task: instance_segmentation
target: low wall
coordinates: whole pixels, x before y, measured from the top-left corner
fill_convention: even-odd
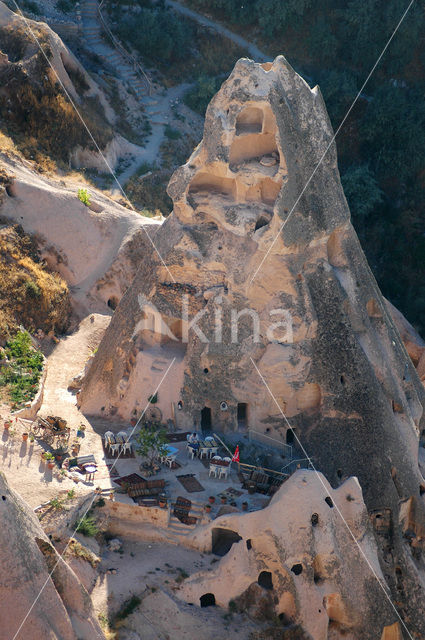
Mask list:
[[[43,367],[43,371],[42,375],[40,379],[39,388],[37,393],[30,405],[23,408],[11,414],[13,418],[21,418],[29,420],[34,420],[41,406],[43,401],[44,391],[44,386],[47,374],[47,361],[44,357]]]
[[[156,507],[146,507],[107,500],[104,507],[102,508],[102,512],[107,514],[109,518],[108,530],[115,535],[123,535],[132,537],[137,536],[138,525],[150,525],[160,529],[167,529],[169,521],[169,509]]]

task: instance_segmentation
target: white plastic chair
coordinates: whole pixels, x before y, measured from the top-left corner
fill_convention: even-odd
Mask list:
[[[217,478],[217,467],[212,465],[211,465],[209,469],[209,477],[213,476],[212,475],[216,478]]]
[[[215,460],[222,460],[222,457],[217,455],[214,455],[212,458],[213,462]]]
[[[115,437],[113,433],[114,432],[108,431],[106,433],[105,431],[104,437],[105,447],[108,448],[112,445],[111,444],[115,443]]]
[[[110,444],[110,451],[113,457],[117,453],[119,453],[121,445],[120,443],[114,443]]]
[[[196,456],[197,451],[192,447],[189,446],[187,450],[188,451],[188,455],[192,455],[191,456],[192,461]]]
[[[132,451],[132,443],[129,441],[125,441],[122,445],[122,453],[124,454],[128,451],[130,454]]]
[[[223,457],[223,461],[226,462],[230,463],[232,461],[230,457]]]
[[[221,467],[219,471],[219,479],[223,478],[227,479],[229,471],[229,467]]]
[[[207,448],[202,448],[202,446],[199,450],[199,458],[202,459],[203,457],[208,458],[209,454],[209,449]]]

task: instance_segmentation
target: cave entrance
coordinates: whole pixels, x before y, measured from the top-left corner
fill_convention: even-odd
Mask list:
[[[207,407],[204,407],[201,411],[201,429],[207,431],[211,430],[212,425],[211,414],[211,408]]]
[[[248,407],[247,403],[238,403],[237,406],[237,423],[239,428],[241,428],[245,429],[247,426],[248,411]]]
[[[294,429],[290,428],[288,428],[286,434],[286,443],[290,445],[293,445],[295,440],[295,433]]]
[[[214,594],[210,593],[209,593],[202,595],[200,598],[200,606],[202,607],[215,606],[216,603]]]
[[[218,556],[223,556],[227,554],[231,548],[233,544],[239,542],[242,538],[234,531],[221,528],[213,528],[212,533],[212,553]]]
[[[273,585],[272,576],[271,572],[267,571],[263,571],[259,574],[258,579],[258,585],[267,590],[273,590]]]

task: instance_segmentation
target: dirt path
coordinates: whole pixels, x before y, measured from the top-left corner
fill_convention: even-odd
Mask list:
[[[250,55],[257,62],[265,62],[270,60],[270,56],[261,51],[257,46],[231,31],[222,25],[196,12],[173,0],[165,0],[165,4],[173,8],[177,12],[195,21],[204,26],[214,30],[227,38],[239,46],[247,50]]]

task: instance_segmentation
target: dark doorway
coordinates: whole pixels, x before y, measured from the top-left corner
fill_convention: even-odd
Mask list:
[[[239,427],[241,427],[246,428],[247,424],[247,421],[248,407],[247,403],[238,403],[237,408],[237,422]]]
[[[212,553],[219,556],[223,556],[228,553],[233,544],[239,542],[242,538],[234,531],[221,528],[214,528],[212,531]]]
[[[272,576],[271,572],[265,571],[263,571],[259,574],[258,579],[258,584],[263,588],[267,590],[271,590],[273,589],[273,585]]]
[[[207,593],[200,597],[200,606],[202,607],[215,606],[216,603],[214,594],[210,593]]]
[[[286,443],[290,445],[291,445],[294,443],[295,437],[295,433],[293,429],[292,428],[288,428],[286,434]]]
[[[201,411],[201,429],[204,430],[211,430],[212,423],[211,422],[211,409],[208,407],[204,407]]]

